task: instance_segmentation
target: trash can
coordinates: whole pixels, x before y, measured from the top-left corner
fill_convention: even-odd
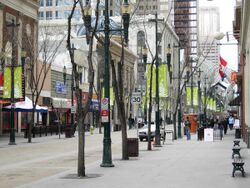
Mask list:
[[[198,130],[198,140],[203,140],[204,138],[204,127],[199,127]]]
[[[65,137],[67,138],[71,138],[72,136],[71,127],[70,126],[66,126],[65,129]]]
[[[236,139],[240,139],[241,137],[241,132],[240,128],[236,128],[235,131],[235,137]]]
[[[128,157],[138,157],[139,155],[139,151],[138,138],[127,138],[127,145],[128,153]]]

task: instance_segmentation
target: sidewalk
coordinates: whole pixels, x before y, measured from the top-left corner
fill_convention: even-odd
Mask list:
[[[241,154],[245,162],[246,177],[244,179],[239,172],[236,172],[236,177],[232,179],[232,166],[231,162],[232,150],[234,136],[234,132],[230,132],[225,136],[222,141],[218,140],[211,142],[197,141],[196,135],[192,135],[191,141],[187,141],[185,137],[176,141],[172,142],[168,140],[163,147],[157,148],[153,148],[153,151],[141,150],[138,158],[132,158],[127,161],[120,160],[120,156],[113,156],[114,168],[100,168],[100,161],[98,161],[86,166],[86,173],[89,178],[78,179],[75,175],[77,170],[71,170],[52,176],[19,187],[26,187],[47,188],[51,187],[56,188],[78,187],[95,188],[99,187],[104,188],[147,188],[156,187],[179,188],[183,187],[188,188],[248,188],[250,184],[250,157],[249,152],[242,140],[240,144],[242,148]]]

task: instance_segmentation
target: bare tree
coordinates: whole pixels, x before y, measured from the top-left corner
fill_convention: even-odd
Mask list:
[[[97,20],[95,26],[91,31],[86,25],[86,17],[84,13],[84,6],[82,0],[74,0],[73,7],[71,11],[71,13],[68,18],[68,29],[67,44],[67,48],[69,52],[72,65],[73,69],[72,74],[73,72],[73,76],[76,86],[75,85],[76,90],[77,108],[77,114],[76,118],[78,130],[78,165],[77,176],[82,177],[86,176],[85,169],[85,127],[84,123],[83,123],[86,116],[89,111],[90,103],[91,102],[94,88],[94,77],[93,58],[92,60],[93,53],[93,49],[94,33],[96,32],[97,24]],[[87,35],[86,37],[88,41],[89,46],[87,58],[89,67],[89,89],[88,93],[89,93],[87,101],[85,105],[83,107],[82,100],[82,92],[79,86],[80,77],[77,71],[77,65],[74,60],[74,55],[73,50],[71,47],[71,21],[76,7],[79,2],[82,14],[82,18],[84,22],[87,31]],[[96,10],[98,10],[99,5],[99,1],[98,1],[96,6]],[[86,2],[86,6],[90,6],[89,2]],[[96,15],[98,18],[98,11],[96,11]]]
[[[28,135],[28,141],[30,144],[31,140],[32,128],[34,126],[35,118],[34,120],[36,110],[36,106],[38,102],[39,97],[44,86],[46,78],[48,75],[51,68],[51,65],[54,61],[57,55],[59,49],[65,37],[64,33],[57,33],[57,40],[55,37],[54,31],[52,31],[49,24],[43,24],[39,29],[39,34],[38,31],[34,31],[35,35],[31,37],[29,33],[25,32],[22,39],[22,48],[26,49],[27,56],[25,64],[26,68],[26,76],[28,75],[27,81],[28,87],[31,93],[33,106],[32,115],[31,125],[29,126]],[[38,35],[35,34],[38,33]]]

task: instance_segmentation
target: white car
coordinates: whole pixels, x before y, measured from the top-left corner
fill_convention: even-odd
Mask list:
[[[148,140],[148,124],[146,124],[141,128],[139,130],[139,137],[140,141],[141,141],[145,140],[143,139]],[[156,125],[155,124],[151,124],[151,138],[152,140],[155,136]],[[164,128],[160,128],[160,134],[161,138],[164,138],[165,134],[165,132]]]

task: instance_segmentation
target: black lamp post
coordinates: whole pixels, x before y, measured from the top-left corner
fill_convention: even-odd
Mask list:
[[[123,5],[122,10],[123,26],[124,36],[125,43],[128,44],[128,31],[130,19],[130,6],[128,2],[128,0],[124,0],[124,1]]]
[[[147,58],[148,50],[146,45],[145,44],[142,50],[142,57],[144,65],[145,66],[144,69],[146,72]],[[145,105],[144,108],[144,122],[147,123],[147,100],[144,105]]]
[[[168,46],[166,50],[167,62],[169,77],[170,81],[170,85],[172,82],[172,72],[171,57],[171,47],[169,43]],[[171,99],[169,98],[171,97],[168,97],[167,102],[166,117],[167,123],[170,123],[171,116],[171,114],[169,118],[168,115],[168,111],[170,111],[170,109],[168,109],[168,104],[169,104]]]
[[[91,5],[89,1],[90,0],[86,0],[86,4],[84,10],[84,22],[86,33],[86,39],[88,45],[90,41],[91,27],[91,18],[92,10]]]
[[[15,105],[14,90],[14,71],[16,58],[16,52],[14,43],[15,41],[15,27],[18,27],[19,25],[18,23],[17,25],[13,19],[11,23],[6,26],[12,28],[12,50],[11,67],[11,100],[10,98],[11,106],[11,111],[10,130],[10,134],[9,145],[16,145],[15,140],[15,135],[14,118],[14,109]]]
[[[109,1],[105,0],[104,23],[104,52],[105,56],[104,61],[104,97],[108,102],[107,108],[108,116],[103,122],[102,120],[102,124],[104,128],[103,149],[103,155],[102,162],[100,166],[103,167],[111,167],[115,166],[112,163],[111,143],[110,130],[111,132],[110,125],[110,78],[109,74],[110,54],[109,50],[110,44],[110,38],[109,34],[111,30],[110,29],[109,22],[110,24],[109,17]],[[130,11],[130,7],[128,3],[128,0],[124,0],[122,11],[123,24],[124,38],[125,42],[128,43],[128,31],[130,15],[129,16]],[[89,0],[86,1],[86,6],[84,11],[86,14],[84,13],[84,20],[86,29],[87,41],[87,45],[89,42],[88,35],[91,34],[92,29],[91,26],[91,9]]]
[[[105,59],[104,64],[105,62],[104,69],[104,96],[108,101],[108,117],[107,121],[103,122],[102,122],[104,129],[103,150],[103,155],[101,167],[113,167],[112,160],[111,148],[110,125],[110,78],[109,74],[110,54],[109,49],[110,43],[109,32],[110,34],[109,19],[109,1],[105,0],[105,10],[104,31],[104,35],[105,33],[104,42],[104,49]],[[125,0],[122,9],[123,17],[122,15],[124,28],[123,27],[124,33],[124,37],[126,44],[128,41],[128,37],[129,15],[129,7],[130,7],[127,0]]]
[[[168,74],[169,72],[170,83],[172,83],[172,73],[171,66],[172,68],[171,61],[171,47],[169,43],[168,46],[166,50],[167,58]]]
[[[63,69],[63,78],[64,86],[66,83],[66,72],[67,74],[66,66],[64,66]]]
[[[142,50],[142,54],[143,62],[145,64],[145,68],[147,63],[147,58],[148,50],[146,45],[144,45]]]
[[[201,85],[200,87],[201,83],[201,72],[202,72],[200,69],[196,72],[198,72],[198,77],[197,81],[198,87],[198,98],[199,112],[199,118],[198,116],[199,123],[199,127],[201,127],[201,117],[202,107],[201,103],[202,105],[201,98]]]

